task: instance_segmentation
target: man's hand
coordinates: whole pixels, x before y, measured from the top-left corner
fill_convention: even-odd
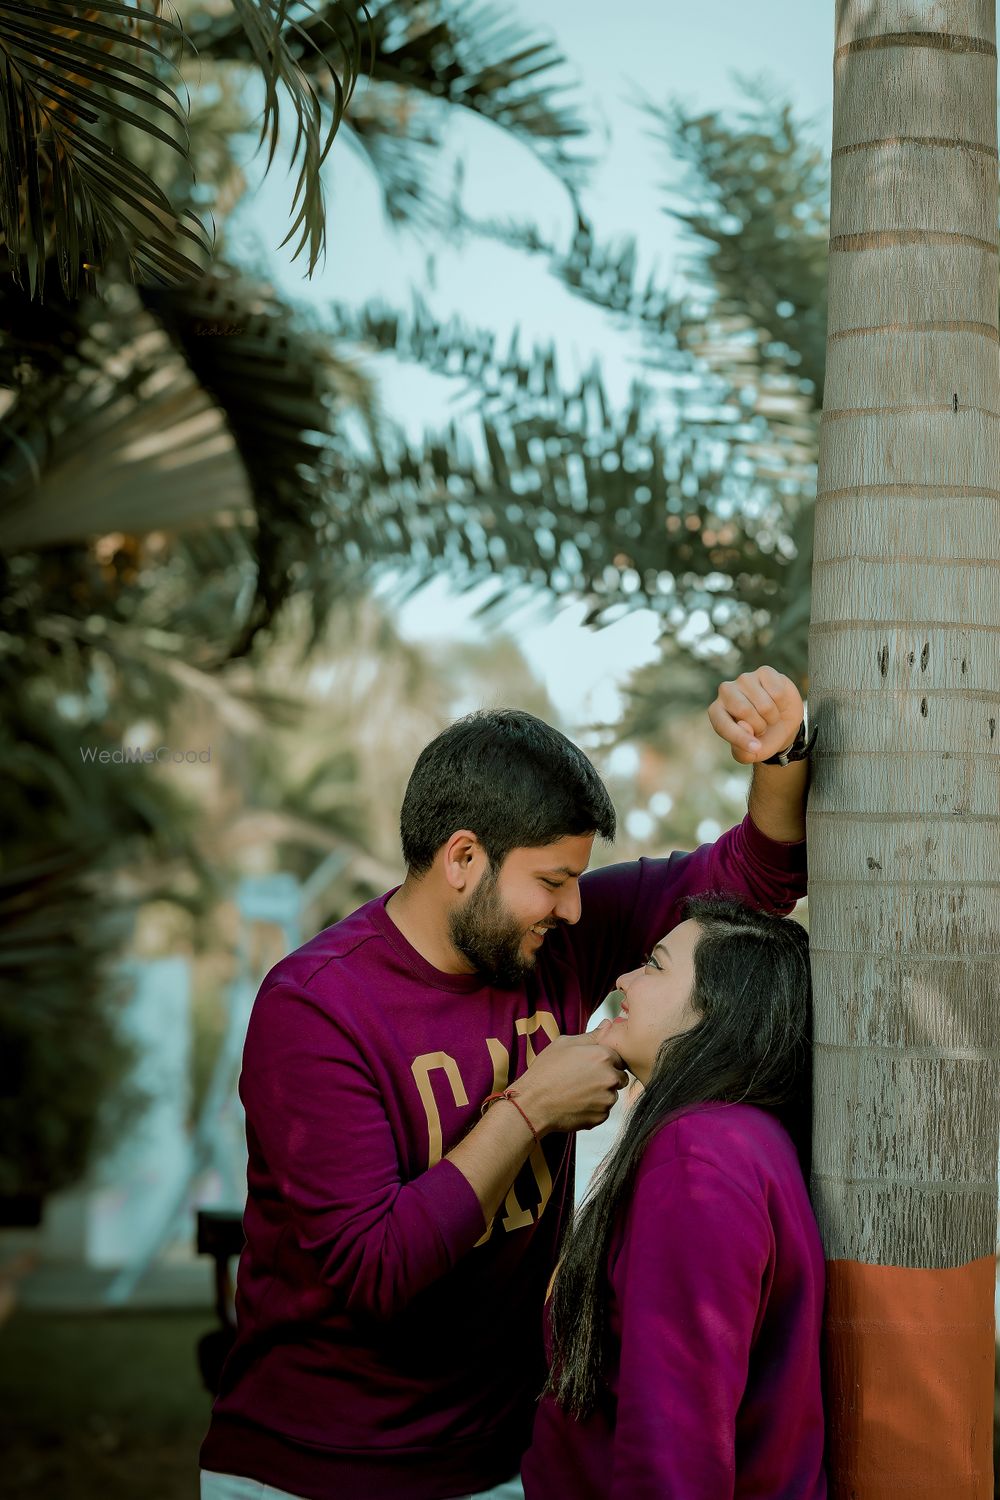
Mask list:
[[[620,1091],[629,1082],[623,1062],[617,1053],[602,1041],[601,1036],[611,1025],[607,1022],[593,1032],[574,1036],[561,1036],[551,1041],[516,1082],[514,1092],[539,1135],[554,1131],[568,1131],[593,1127],[607,1119]]]
[[[708,710],[709,719],[717,734],[731,745],[732,756],[739,764],[752,765],[788,748],[794,740],[803,718],[803,703],[799,691],[790,679],[766,665],[753,672],[742,673],[736,680],[721,683],[716,699]]]

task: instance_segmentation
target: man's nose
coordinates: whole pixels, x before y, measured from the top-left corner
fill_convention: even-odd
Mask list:
[[[581,916],[582,904],[579,889],[575,884],[572,890],[561,895],[555,910],[556,916],[561,920],[570,924],[576,924]]]

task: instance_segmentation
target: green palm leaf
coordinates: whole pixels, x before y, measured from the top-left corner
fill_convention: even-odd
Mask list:
[[[0,555],[83,543],[116,532],[132,537],[169,533],[187,562],[172,593],[164,590],[159,607],[166,623],[208,655],[244,652],[293,591],[309,595],[319,624],[358,568],[339,545],[339,513],[353,502],[352,449],[343,430],[347,410],[362,436],[377,420],[370,382],[320,333],[302,324],[269,288],[218,264],[210,277],[173,289],[119,287],[107,306],[89,300],[34,309],[17,288],[0,289],[0,317],[16,332],[9,364],[28,371],[3,422],[0,446]],[[36,358],[34,335],[41,334],[44,358]],[[110,598],[92,612],[115,607]]]
[[[317,631],[335,599],[349,586],[353,563],[338,549],[339,515],[351,502],[354,447],[343,430],[346,409],[361,420],[361,431],[371,430],[376,416],[369,384],[322,332],[301,325],[272,290],[220,268],[196,287],[165,290],[143,289],[143,299],[182,354],[187,369],[224,417],[241,470],[254,524],[253,555],[257,571],[256,584],[233,655],[248,651],[256,633],[270,623],[288,597],[297,592],[308,595]],[[201,332],[207,327],[230,331],[214,337]]]
[[[270,138],[266,171],[271,168],[279,138],[280,112],[278,86],[283,86],[292,101],[296,118],[295,138],[291,150],[291,162],[301,161],[293,199],[294,221],[281,246],[287,245],[301,225],[302,233],[291,259],[295,260],[308,243],[310,276],[325,248],[325,221],[320,170],[330,149],[361,70],[363,29],[358,15],[368,17],[364,6],[345,3],[323,4],[318,15],[314,5],[297,0],[232,0],[241,45],[228,55],[254,61],[265,84],[265,102],[259,144]],[[206,32],[194,27],[195,48],[206,57],[217,56]],[[322,135],[324,100],[315,87],[313,75],[322,72],[325,97],[331,120],[324,140]]]
[[[371,76],[377,81],[391,82],[470,109],[526,143],[576,194],[591,160],[571,150],[588,129],[574,108],[554,100],[569,84],[552,82],[552,74],[564,65],[564,57],[552,43],[536,40],[490,3],[456,5],[445,0],[427,0],[415,6],[411,0],[387,0],[372,15],[377,47]]]
[[[176,95],[159,73],[168,60],[160,48],[128,29],[156,28],[181,39],[180,28],[135,6],[104,0],[47,0],[31,6],[0,0],[0,226],[18,283],[26,261],[30,296],[44,294],[44,262],[54,252],[65,296],[75,296],[81,277],[91,290],[95,284],[94,271],[115,258],[123,258],[135,278],[169,281],[200,275],[212,249],[204,229],[191,212],[176,214],[158,184],[116,147],[115,121],[138,128],[184,156],[185,126]],[[112,27],[92,19],[94,9],[121,19]],[[124,54],[134,48],[147,61],[144,68]],[[153,116],[166,119],[174,131],[162,128]]]
[[[153,0],[153,12],[111,0],[43,0],[30,8],[14,0],[0,0],[0,227],[16,278],[25,260],[30,296],[44,296],[44,263],[54,253],[64,294],[75,297],[81,279],[89,291],[97,287],[95,272],[119,258],[135,282],[170,286],[200,277],[215,246],[191,208],[177,213],[153,176],[137,164],[126,143],[129,129],[169,148],[188,162],[188,134],[177,96],[165,75],[174,62],[142,33],[157,28],[167,40],[185,43],[184,29],[159,16],[161,0]],[[323,93],[303,65],[303,52],[318,51],[317,41],[296,19],[303,7],[288,0],[234,0],[235,25],[242,40],[241,56],[258,66],[266,88],[260,140],[270,139],[269,168],[275,154],[280,128],[279,86],[291,100],[297,122],[291,157],[301,162],[293,206],[297,213],[285,243],[302,229],[296,255],[308,243],[311,272],[324,248],[325,226],[320,172],[360,72],[362,35],[355,5],[328,5],[317,32],[322,35]],[[95,10],[115,19],[112,25],[92,18]]]
[[[23,385],[3,424],[3,444],[0,448],[0,552],[10,553],[85,539],[116,530],[140,535],[152,529],[200,524],[218,509],[248,510],[249,492],[221,414],[198,385],[163,330],[136,305],[134,291],[120,287],[102,319],[97,301],[85,299],[50,320],[63,336],[58,359]],[[9,308],[17,305],[16,293],[2,300]]]
[[[469,109],[521,141],[576,194],[589,167],[589,158],[576,149],[587,128],[575,107],[557,97],[569,86],[559,78],[566,60],[553,44],[536,40],[490,4],[457,4],[452,0],[369,0],[369,5],[325,2],[307,7],[298,29],[309,44],[296,58],[303,76],[323,88],[322,80],[341,48],[340,35],[354,14],[355,36],[371,22],[364,38],[371,45],[370,85],[354,99],[346,125],[379,178],[389,214],[394,218],[441,225],[450,209],[431,185],[431,166],[442,139],[447,105]],[[206,60],[254,62],[252,38],[237,18],[200,11],[190,19],[191,34],[199,55]]]
[[[782,361],[800,379],[808,382],[812,405],[821,410],[826,346],[829,171],[825,153],[807,139],[789,104],[774,97],[763,82],[738,79],[751,103],[731,125],[716,112],[687,117],[678,106],[644,106],[655,135],[671,160],[685,162],[689,171],[683,197],[698,206],[685,212],[670,206],[667,211],[687,227],[696,247],[688,265],[710,296],[717,314],[745,319],[759,334],[759,363]]]
[[[411,560],[413,585],[445,569],[464,587],[496,580],[487,611],[508,609],[512,592],[526,584],[547,590],[552,598],[582,597],[590,604],[589,622],[604,624],[635,607],[653,608],[672,637],[700,611],[717,656],[728,643],[729,660],[740,660],[767,644],[786,670],[804,673],[804,639],[799,631],[777,639],[773,622],[808,583],[808,548],[803,562],[803,520],[811,478],[809,445],[773,440],[766,420],[752,411],[686,410],[684,393],[674,393],[681,414],[672,414],[648,389],[637,383],[626,409],[612,412],[596,371],[566,389],[559,381],[553,349],[538,348],[522,358],[515,339],[504,354],[490,332],[437,323],[419,302],[411,318],[380,306],[333,311],[336,335],[415,361],[431,371],[464,378],[481,426],[478,438],[469,420],[419,444],[398,435],[378,446],[375,464],[354,467],[363,494],[340,530],[356,549]],[[735,448],[754,456],[755,468],[743,473],[731,462]],[[680,648],[698,661],[706,641],[694,638]]]
[[[610,413],[596,373],[565,393],[549,388],[544,401],[525,402],[521,410],[481,414],[483,454],[456,427],[421,446],[400,438],[379,451],[377,463],[361,472],[369,503],[351,517],[350,536],[360,546],[362,525],[371,533],[370,549],[406,557],[430,578],[444,566],[467,587],[495,576],[497,608],[504,608],[513,584],[527,583],[547,588],[555,597],[583,597],[590,603],[592,623],[602,623],[633,607],[652,607],[673,625],[699,607],[713,608],[724,599],[741,603],[726,628],[735,635],[746,612],[765,605],[787,567],[787,557],[773,534],[775,519],[758,520],[756,531],[740,517],[733,481],[712,465],[707,450],[688,437],[660,433],[649,394],[638,386],[624,412]],[[533,366],[536,379],[555,369],[547,352]]]

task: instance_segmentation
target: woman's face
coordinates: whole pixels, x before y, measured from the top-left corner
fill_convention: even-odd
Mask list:
[[[690,1030],[700,1018],[689,1002],[694,986],[694,952],[701,935],[701,929],[695,920],[685,920],[659,941],[643,965],[619,977],[617,985],[624,998],[621,1013],[607,1034],[608,1045],[613,1046],[631,1071],[644,1084],[649,1080],[658,1049],[665,1040]]]

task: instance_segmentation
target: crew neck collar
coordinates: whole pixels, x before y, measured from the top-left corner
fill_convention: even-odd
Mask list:
[[[396,886],[389,890],[372,905],[372,917],[375,925],[407,966],[425,983],[437,988],[459,993],[471,993],[488,987],[478,973],[448,973],[435,967],[417,951],[400,930],[386,910],[387,903],[400,887]]]

